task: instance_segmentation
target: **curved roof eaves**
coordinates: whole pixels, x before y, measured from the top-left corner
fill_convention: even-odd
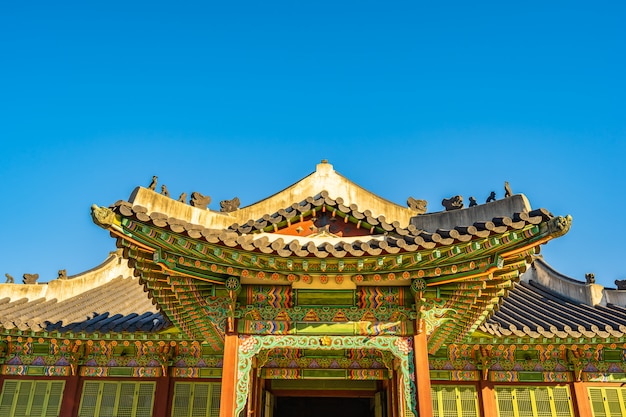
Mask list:
[[[372,256],[377,256],[384,251],[390,254],[449,245],[504,232],[508,230],[518,230],[529,224],[537,224],[551,218],[552,214],[542,209],[526,212],[513,213],[511,217],[496,217],[478,222],[468,226],[458,226],[452,229],[437,229],[435,233],[416,228],[413,224],[403,228],[396,222],[389,224],[383,216],[374,219],[368,209],[362,212],[354,205],[349,208],[343,205],[342,199],[331,199],[326,195],[309,198],[272,214],[266,214],[256,220],[247,220],[243,226],[233,222],[227,229],[210,229],[156,212],[148,213],[145,207],[122,201],[118,201],[112,208],[120,214],[162,228],[167,228],[176,233],[184,233],[193,238],[199,239],[203,238],[210,243],[221,243],[230,247],[239,246],[248,250],[257,250],[263,253],[275,252],[284,257],[293,255],[304,256],[311,254],[318,257],[325,257],[330,254],[336,257],[348,255],[357,256],[367,253]],[[310,237],[303,237],[262,232],[270,224],[290,221],[289,213],[298,211],[298,207],[306,207],[312,201],[318,207],[327,205],[337,210],[341,209],[344,215],[352,216],[356,219],[362,217],[373,223],[377,223],[378,234],[347,238],[330,238],[318,239]],[[252,236],[258,234],[264,235],[256,237]]]

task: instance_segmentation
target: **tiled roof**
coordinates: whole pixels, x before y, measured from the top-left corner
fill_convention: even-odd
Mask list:
[[[0,299],[0,327],[10,330],[16,328],[20,330],[37,332],[44,331],[99,333],[112,332],[156,332],[167,326],[167,322],[152,303],[136,278],[120,277],[75,296],[59,301],[55,298],[48,300],[41,298],[31,300],[24,298],[11,300],[8,296]]]
[[[623,337],[626,333],[626,308],[612,304],[591,306],[571,300],[560,294],[543,286],[532,280],[528,282],[521,280],[504,300],[498,311],[478,329],[497,337],[567,338],[616,337]]]
[[[344,207],[342,198],[331,199],[327,193],[323,192],[272,214],[267,214],[258,219],[252,219],[241,225],[235,223],[226,229],[214,229],[195,224],[157,212],[149,212],[147,208],[124,201],[118,201],[111,208],[116,212],[125,217],[183,234],[195,239],[203,239],[210,243],[218,243],[230,247],[239,247],[248,251],[258,251],[262,253],[275,253],[282,257],[293,256],[305,257],[311,255],[322,258],[330,255],[334,257],[355,256],[377,256],[383,253],[393,254],[467,242],[473,239],[482,238],[512,230],[520,230],[529,225],[537,225],[555,217],[545,209],[514,213],[510,216],[499,216],[457,226],[451,229],[438,229],[433,232],[418,229],[412,224],[405,228],[400,227],[397,222],[388,223],[384,216],[373,217],[368,210],[362,212],[354,205]],[[372,235],[349,238],[326,239],[322,241],[286,235],[272,234],[275,225],[282,225],[300,221],[302,216],[307,216],[321,210],[332,213],[344,219],[348,217],[356,223],[360,223],[371,230]]]

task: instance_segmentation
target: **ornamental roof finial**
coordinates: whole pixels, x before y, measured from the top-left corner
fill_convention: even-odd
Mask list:
[[[327,159],[322,159],[320,163],[316,165],[316,171],[319,173],[324,174],[328,174],[333,171],[333,167],[330,163],[329,164]]]

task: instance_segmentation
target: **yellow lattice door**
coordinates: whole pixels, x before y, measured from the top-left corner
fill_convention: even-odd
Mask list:
[[[111,381],[107,382],[89,381],[84,382],[79,412],[78,417],[151,417],[154,399],[155,382],[121,382]]]
[[[477,392],[475,386],[431,385],[431,393],[433,408],[433,413],[434,417],[477,417],[479,413]]]
[[[186,382],[177,382],[174,386],[174,394],[172,410],[172,417],[219,417],[219,409],[221,389],[220,383]]]
[[[618,387],[608,387],[604,388],[600,387],[589,387],[588,390],[594,417],[621,417],[626,416],[626,388]]]
[[[500,386],[495,388],[499,417],[573,417],[573,412],[571,404],[571,398],[567,387],[545,386],[518,386],[512,387]]]
[[[13,380],[6,380],[3,385],[2,393],[0,396],[0,416],[24,417],[28,416],[33,417],[54,417],[59,415],[63,391],[65,385],[65,381],[43,381],[25,380],[21,381]]]

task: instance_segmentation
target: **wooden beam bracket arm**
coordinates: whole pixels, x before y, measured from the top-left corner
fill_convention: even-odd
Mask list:
[[[568,362],[572,365],[574,373],[574,378],[576,382],[580,382],[582,380],[583,362],[582,354],[579,350],[575,349],[568,348],[566,352]]]
[[[416,334],[421,334],[426,332],[426,321],[424,316],[426,299],[423,296],[423,289],[425,286],[425,284],[423,288],[418,288],[414,293],[415,297],[416,321],[416,329],[415,327]],[[413,284],[420,282],[417,280]],[[413,285],[412,290],[414,289],[415,285]],[[421,287],[419,284],[417,287]]]
[[[476,351],[477,358],[481,366],[480,365],[481,372],[481,376],[483,381],[487,381],[488,374],[490,367],[497,361],[491,356],[491,351],[487,349],[482,345],[479,350]]]

